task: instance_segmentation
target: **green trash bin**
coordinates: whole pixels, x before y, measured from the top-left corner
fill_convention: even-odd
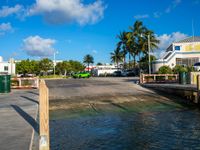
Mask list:
[[[179,84],[187,84],[187,72],[180,72],[179,75]]]
[[[0,93],[9,93],[11,90],[11,76],[9,75],[0,75]]]

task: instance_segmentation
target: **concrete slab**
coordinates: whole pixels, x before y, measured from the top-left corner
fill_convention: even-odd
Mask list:
[[[38,132],[38,124],[35,120],[37,114],[38,104],[38,90],[12,90],[12,92],[8,94],[0,94],[0,145],[0,149],[5,150],[29,150],[31,143],[33,130],[34,131]]]

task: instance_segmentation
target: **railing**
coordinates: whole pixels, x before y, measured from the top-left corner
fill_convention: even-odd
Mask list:
[[[141,74],[140,77],[140,82],[141,84],[148,83],[177,83],[178,81],[178,74]]]
[[[49,130],[49,90],[47,86],[46,85],[44,80],[41,80],[39,84],[39,133],[40,137],[39,142],[39,150],[49,150],[50,148]]]
[[[39,79],[37,78],[12,78],[11,81],[11,88],[13,89],[17,89],[32,88],[38,88],[39,86]]]

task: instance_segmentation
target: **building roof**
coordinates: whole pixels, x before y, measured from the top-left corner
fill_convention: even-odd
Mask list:
[[[189,37],[185,39],[175,42],[173,43],[185,43],[196,42],[200,42],[200,36],[195,36],[193,37]]]

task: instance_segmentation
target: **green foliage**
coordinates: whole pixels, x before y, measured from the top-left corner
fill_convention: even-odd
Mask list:
[[[146,55],[140,59],[139,64],[140,69],[144,72],[142,73],[148,73],[149,67],[149,59],[148,55]],[[152,55],[150,55],[150,59],[151,67],[152,69],[152,61],[156,60],[156,57]]]
[[[41,72],[45,72],[47,74],[48,71],[53,69],[53,61],[47,58],[45,58],[39,61],[40,72],[41,70]]]
[[[99,66],[104,65],[100,62],[99,62],[95,65]]]
[[[171,68],[168,66],[163,66],[159,68],[158,73],[159,74],[172,74],[173,73]]]
[[[173,68],[173,72],[176,74],[177,74],[181,72],[188,72],[188,68],[185,67],[181,65],[177,65]]]
[[[85,68],[85,67],[81,62],[77,61],[70,60],[69,63],[70,68],[69,69],[68,71],[73,72],[83,71]]]
[[[48,59],[49,58],[45,58],[39,61],[32,60],[26,59],[28,60],[23,60],[20,62],[16,63],[16,70],[17,74],[34,74],[39,75],[40,73],[44,73],[41,75],[47,75],[47,72],[51,70],[53,70],[53,64],[52,60]],[[56,74],[63,75],[64,75],[68,74],[72,72],[76,72],[84,70],[85,67],[81,62],[77,61],[69,60],[71,61],[65,61],[57,63],[56,68]],[[45,76],[45,78],[51,78],[51,76]]]
[[[89,69],[89,65],[92,63],[94,63],[94,59],[92,55],[88,54],[84,56],[83,63],[86,63]]]
[[[140,60],[140,56],[144,56],[144,57],[148,56],[149,53],[148,48],[148,36],[150,40],[150,43],[151,51],[153,51],[153,49],[158,48],[158,45],[160,41],[156,38],[156,36],[154,32],[143,25],[143,22],[139,21],[136,21],[133,26],[130,26],[129,29],[131,30],[122,32],[116,37],[120,40],[119,41],[117,44],[117,48],[119,48],[122,55],[124,66],[125,68],[126,60],[125,61],[127,53],[128,54],[129,62],[129,69],[130,67],[131,57],[133,57],[134,65],[135,68],[136,66],[136,57],[138,56]],[[145,63],[143,67],[144,68],[146,68],[146,62],[143,61],[142,63]],[[113,57],[111,57],[111,61],[113,61]]]
[[[187,66],[187,68],[188,72],[192,72],[196,70],[195,69],[193,66]]]
[[[47,75],[45,76],[39,76],[40,79],[55,78],[55,79],[64,78],[69,78],[67,76],[55,75],[56,76],[52,75]]]
[[[61,74],[65,75],[70,73],[72,72],[76,72],[83,71],[85,67],[81,62],[77,61],[69,60],[71,61],[65,61],[58,63],[57,62],[56,68],[56,72],[57,74]]]
[[[28,60],[22,60],[21,62],[17,62],[16,65],[16,73],[19,74],[25,74],[23,75],[28,74],[38,74],[39,72],[39,65],[37,61],[33,60],[32,60],[26,59]]]
[[[118,66],[120,61],[121,63],[123,60],[123,53],[119,50],[121,49],[117,48],[114,50],[115,51],[110,53],[111,57],[111,62],[113,62],[117,64],[117,68]]]

